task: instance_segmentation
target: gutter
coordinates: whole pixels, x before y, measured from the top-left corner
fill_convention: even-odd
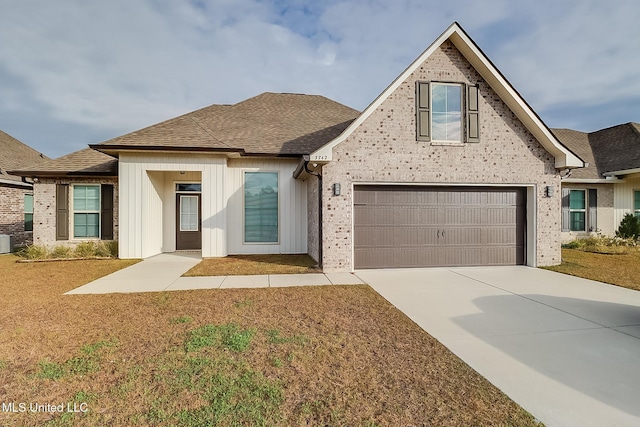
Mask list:
[[[625,175],[637,173],[640,173],[640,168],[635,168],[631,169],[623,170],[607,172],[603,173],[603,176],[608,177],[615,177],[619,175]]]

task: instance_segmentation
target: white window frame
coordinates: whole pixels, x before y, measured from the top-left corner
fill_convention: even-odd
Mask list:
[[[429,114],[430,126],[431,142],[436,143],[455,144],[460,143],[464,143],[464,133],[465,111],[464,96],[465,98],[465,85],[460,83],[436,82],[431,81],[429,85]],[[433,112],[434,114],[433,102],[434,98],[433,94],[436,86],[457,86],[460,90],[460,121],[459,139],[436,139],[434,136],[434,127]]]
[[[25,193],[23,198],[24,216],[24,231],[27,232],[32,232],[33,230],[33,225],[34,203],[34,194],[32,193]],[[30,214],[31,216],[31,229],[27,231],[27,219],[26,215],[27,215]],[[29,212],[27,209],[27,205],[26,201],[27,197],[31,197],[31,209]]]
[[[634,188],[633,193],[632,209],[634,216],[640,218],[640,209],[636,209],[635,202],[636,198],[636,194],[640,195],[640,190]]]
[[[280,196],[281,192],[280,187],[280,170],[244,170],[242,174],[242,239],[242,245],[280,245],[281,221],[281,215]],[[245,205],[245,194],[246,174],[249,173],[275,173],[277,177],[277,194],[278,198],[277,203],[278,212],[277,217],[277,240],[274,242],[247,242],[245,234],[245,219],[246,214]]]
[[[179,209],[178,209],[180,217],[178,221],[180,225],[179,230],[181,232],[196,232],[200,231],[200,211],[199,213],[200,192],[193,191],[185,193],[182,192],[178,193],[179,197]],[[195,216],[196,214],[196,229],[183,229],[182,216],[182,198],[195,198],[197,202]]]
[[[588,226],[587,221],[588,223],[588,205],[589,207],[588,198],[588,189],[571,188],[569,191],[569,222],[568,226],[570,232],[587,232]],[[571,209],[571,191],[580,191],[584,193],[584,209]],[[574,230],[571,228],[572,224],[572,212],[580,212],[584,213],[584,228],[581,230]]]
[[[101,184],[85,183],[80,183],[76,184],[71,184],[70,192],[69,196],[70,212],[69,218],[70,222],[70,228],[69,232],[70,236],[70,240],[100,240],[102,233],[101,227],[102,225],[102,195]],[[86,210],[76,211],[74,204],[74,195],[76,187],[99,187],[99,206],[98,210]],[[98,214],[98,235],[89,237],[75,237],[75,213],[82,214]]]

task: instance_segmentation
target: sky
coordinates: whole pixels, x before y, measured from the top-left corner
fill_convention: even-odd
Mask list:
[[[446,0],[133,0],[0,0],[0,129],[46,155],[54,158],[212,104],[232,104],[265,92],[289,92],[322,95],[362,111],[453,22],[457,21],[549,127],[592,131],[640,119],[640,3],[636,0]]]

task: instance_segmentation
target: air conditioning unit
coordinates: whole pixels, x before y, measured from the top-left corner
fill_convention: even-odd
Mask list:
[[[8,235],[0,234],[0,254],[3,254],[10,253],[12,248],[12,244],[11,243],[12,237]]]

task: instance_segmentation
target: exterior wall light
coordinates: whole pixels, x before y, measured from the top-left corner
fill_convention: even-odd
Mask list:
[[[548,197],[553,197],[554,193],[554,187],[552,186],[546,186],[545,189],[545,196]]]
[[[334,183],[333,186],[333,195],[336,196],[340,196],[341,192],[341,185],[338,183]]]

